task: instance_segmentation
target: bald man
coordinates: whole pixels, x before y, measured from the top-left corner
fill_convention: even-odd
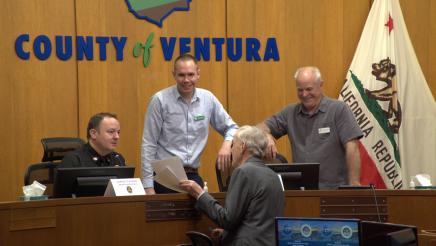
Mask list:
[[[299,103],[289,105],[282,110],[258,125],[262,129],[267,133],[269,138],[268,157],[274,158],[277,151],[275,140],[287,134],[291,145],[294,162],[320,163],[319,189],[334,189],[342,185],[360,185],[360,158],[358,146],[358,140],[363,136],[362,132],[355,119],[350,108],[343,102],[326,97],[322,91],[323,81],[320,71],[317,67],[310,66],[299,68],[294,75]]]

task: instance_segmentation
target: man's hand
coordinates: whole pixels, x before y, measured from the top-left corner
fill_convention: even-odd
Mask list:
[[[192,196],[196,199],[198,199],[198,198],[204,191],[195,181],[189,180],[181,180],[179,184],[180,188],[186,191]]]
[[[275,159],[277,152],[277,148],[275,144],[275,139],[271,134],[269,127],[264,123],[266,122],[262,122],[256,125],[256,127],[257,127],[263,131],[267,136],[268,141],[268,145],[266,151],[266,159],[271,161]]]
[[[218,153],[218,169],[224,171],[229,169],[231,165],[231,151],[232,141],[224,141]]]
[[[153,187],[147,187],[149,188],[144,188],[144,189],[146,193],[146,195],[152,195],[156,194],[156,193]]]
[[[220,228],[216,228],[211,231],[211,235],[212,239],[216,240],[220,238],[224,231],[224,229]]]
[[[276,156],[277,152],[277,148],[276,146],[274,137],[270,134],[267,134],[268,142],[268,144],[266,152],[266,158],[269,160],[274,160]]]

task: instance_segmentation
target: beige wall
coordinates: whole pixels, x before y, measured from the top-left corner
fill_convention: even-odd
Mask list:
[[[110,111],[118,113],[122,128],[122,139],[118,149],[125,157],[128,163],[136,164],[138,177],[140,166],[140,144],[145,110],[150,96],[157,91],[174,83],[171,76],[172,62],[164,61],[160,49],[159,36],[194,37],[256,37],[264,43],[268,37],[276,37],[279,47],[281,60],[277,62],[216,61],[200,62],[201,74],[200,87],[209,89],[217,96],[239,124],[254,124],[282,108],[287,103],[297,101],[291,78],[296,68],[302,65],[311,64],[319,66],[326,80],[325,89],[327,95],[337,97],[354,52],[370,7],[370,0],[282,0],[192,1],[190,12],[175,12],[164,21],[162,28],[135,18],[127,9],[125,1],[107,0],[86,1],[82,0],[45,0],[31,1],[18,0],[2,2],[0,10],[0,25],[3,35],[0,45],[0,112],[3,117],[0,150],[0,201],[13,200],[20,195],[24,171],[29,164],[40,161],[42,155],[41,138],[59,136],[86,136],[86,123],[91,115],[100,111]],[[77,61],[73,58],[67,61],[59,61],[54,54],[47,61],[39,61],[33,55],[29,61],[23,61],[17,58],[13,47],[16,37],[23,33],[29,33],[32,41],[36,35],[44,34],[50,36],[53,41],[53,35],[128,36],[123,62],[116,62],[113,46],[108,44],[107,61],[103,62],[98,59],[98,46],[94,45],[94,61]],[[436,49],[433,45],[436,40],[436,2],[429,0],[407,1],[401,2],[406,23],[420,63],[433,94],[436,94],[436,78],[435,61]],[[209,183],[209,189],[216,192],[217,188],[213,164],[223,139],[213,132],[203,157],[201,174]],[[144,42],[151,32],[155,32],[150,67],[144,68],[141,60],[133,57],[131,49],[136,41]],[[290,158],[289,145],[286,139],[281,139],[278,148]]]

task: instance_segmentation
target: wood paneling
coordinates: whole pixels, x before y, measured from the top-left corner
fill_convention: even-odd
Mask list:
[[[41,138],[59,136],[77,136],[77,83],[76,65],[74,57],[67,61],[60,61],[56,56],[55,35],[75,35],[74,1],[52,1],[48,0],[34,1],[16,0],[18,1],[2,1],[0,11],[0,28],[3,34],[0,44],[0,113],[3,117],[2,121],[0,152],[0,200],[15,200],[22,192],[24,172],[29,164],[41,161],[42,153]],[[33,54],[33,40],[39,35],[47,35],[52,42],[51,58],[41,62]],[[22,34],[29,34],[30,38],[29,42],[24,44],[24,49],[30,52],[30,60],[20,60],[16,54],[14,47],[16,38]]]
[[[371,0],[287,0],[191,1],[189,11],[177,11],[164,20],[162,28],[133,16],[128,10],[125,1],[111,0],[66,0],[56,1],[50,0],[28,1],[2,1],[0,12],[0,27],[4,34],[0,46],[0,94],[1,114],[4,118],[0,135],[0,186],[5,188],[0,191],[0,200],[12,200],[21,194],[23,174],[28,164],[38,162],[43,154],[39,140],[43,137],[64,136],[78,136],[85,138],[87,121],[91,115],[100,111],[109,111],[118,113],[122,128],[122,137],[118,151],[126,157],[127,162],[136,165],[138,177],[140,168],[140,148],[144,117],[149,98],[157,91],[173,84],[172,72],[172,61],[164,61],[158,37],[221,37],[240,38],[255,37],[265,45],[267,37],[275,37],[279,46],[280,62],[245,62],[245,50],[243,59],[236,62],[229,61],[224,54],[223,61],[215,62],[215,49],[211,48],[211,62],[200,61],[201,75],[199,86],[211,90],[220,100],[239,125],[258,123],[290,103],[297,101],[293,75],[297,67],[310,64],[319,66],[325,78],[325,93],[331,97],[337,97],[352,58],[371,4]],[[76,61],[75,56],[67,61],[61,61],[55,57],[53,45],[51,58],[40,62],[32,53],[30,60],[24,61],[18,58],[14,50],[15,40],[19,34],[29,33],[31,42],[24,47],[31,50],[32,41],[37,35],[44,34],[54,41],[54,35],[84,36],[127,36],[123,62],[116,61],[112,43],[107,44],[107,61],[99,61],[99,46],[94,42],[94,61]],[[432,93],[436,94],[435,46],[436,38],[436,3],[431,0],[420,0],[414,1],[400,0],[407,27],[419,61]],[[210,191],[218,191],[213,167],[222,139],[211,128],[211,135],[202,159],[201,175],[208,181]],[[144,69],[141,58],[132,57],[132,49],[136,42],[144,43],[151,32],[155,33],[149,66]],[[283,137],[279,142],[279,149],[289,160],[291,155],[288,140]],[[177,43],[174,58],[179,53]]]
[[[284,107],[289,103],[298,101],[293,77],[295,70],[299,67],[307,65],[315,65],[321,69],[325,81],[324,86],[325,94],[336,99],[352,58],[369,9],[369,1],[363,0],[350,2],[341,0],[285,1],[286,0],[270,2],[245,0],[228,2],[228,36],[240,36],[256,37],[264,41],[266,37],[276,37],[280,53],[280,62],[238,62],[230,65],[228,69],[229,77],[229,111],[240,124],[256,124]],[[289,161],[291,154],[287,137],[279,139],[279,152],[285,153]]]
[[[199,231],[209,235],[212,228],[218,227],[203,214],[201,218],[191,219],[146,221],[147,202],[154,201],[166,201],[170,204],[174,201],[193,201],[187,194],[173,194],[149,196],[77,198],[78,199],[55,199],[47,201],[0,203],[0,237],[4,245],[98,245],[176,245],[190,241],[184,234],[191,230]],[[354,207],[357,211],[362,208],[360,201],[372,202],[375,195],[380,199],[387,198],[387,203],[382,207],[388,211],[388,222],[403,224],[415,225],[419,231],[423,229],[430,230],[435,230],[436,212],[431,204],[435,204],[436,196],[435,191],[427,190],[400,191],[394,190],[338,190],[334,191],[286,191],[284,216],[297,217],[318,217],[322,216],[320,211],[321,199],[339,200],[344,199],[353,199]],[[15,222],[16,214],[25,215],[20,217],[25,218],[29,225],[34,225],[26,228],[11,228],[11,222]],[[41,229],[40,224],[41,217],[56,217],[56,223],[46,228]],[[211,194],[221,202],[225,199],[225,193]],[[407,212],[405,213],[405,205],[407,205]]]
[[[79,61],[78,75],[79,79],[79,113],[80,135],[85,138],[87,121],[92,114],[102,111],[109,111],[117,113],[121,122],[122,133],[118,150],[126,158],[127,162],[137,165],[136,176],[140,176],[140,149],[144,117],[150,97],[159,90],[175,84],[172,74],[173,66],[173,61],[164,61],[161,51],[159,37],[225,37],[225,26],[220,24],[225,23],[225,1],[195,1],[191,3],[191,9],[188,13],[183,11],[173,13],[170,18],[166,19],[161,29],[156,26],[135,17],[128,11],[124,1],[106,0],[93,1],[77,0],[77,35],[124,36],[128,37],[124,53],[124,60],[120,62],[115,61],[114,51],[109,48],[108,61],[102,62],[98,60],[96,54],[94,61]],[[211,58],[211,62],[199,62],[201,76],[199,87],[209,89],[218,97],[225,107],[227,99],[226,68],[226,62],[215,62]],[[222,142],[222,138],[217,134],[211,134],[202,162],[201,174],[210,185],[212,190],[217,190],[214,165],[217,152]],[[132,55],[132,50],[136,42],[144,43],[151,32],[155,33],[151,55],[150,67],[144,68],[142,64],[142,56],[136,59]],[[173,60],[179,55],[179,45],[177,40]],[[195,49],[191,40],[191,52]],[[93,49],[97,50],[97,44]]]

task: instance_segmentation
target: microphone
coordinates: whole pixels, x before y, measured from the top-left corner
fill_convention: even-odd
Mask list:
[[[377,215],[378,219],[378,222],[382,223],[380,222],[382,222],[381,219],[379,208],[379,207],[376,194],[375,189],[375,185],[372,183],[369,184],[371,189],[373,193],[374,201],[376,208]]]
[[[115,154],[114,157],[118,162],[118,165],[115,166],[125,166],[125,165],[121,159],[119,154]]]

